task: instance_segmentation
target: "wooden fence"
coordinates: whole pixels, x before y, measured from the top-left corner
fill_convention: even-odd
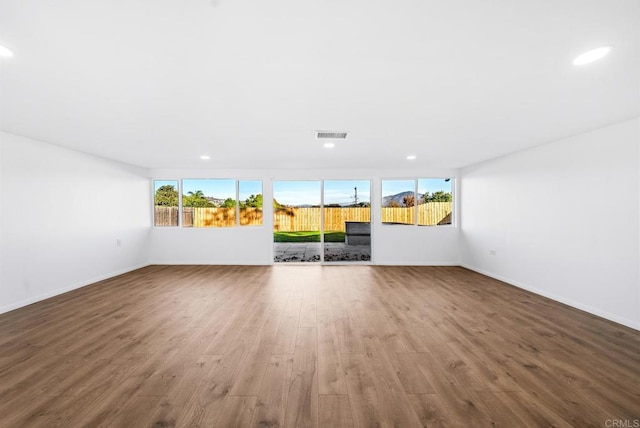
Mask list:
[[[320,230],[321,208],[288,208],[274,213],[274,230],[290,232],[295,231],[303,231]],[[345,231],[345,222],[349,221],[356,222],[371,222],[370,208],[349,208],[329,207],[324,209],[324,216],[325,230],[330,231]]]
[[[452,202],[431,202],[418,205],[418,225],[428,225],[451,224]],[[414,224],[415,214],[415,207],[382,207],[382,223],[403,224]]]
[[[236,224],[236,212],[235,208],[184,207],[182,219],[183,221],[183,227],[234,227]],[[178,226],[178,207],[155,206],[155,211],[154,222],[155,226]],[[240,211],[240,224],[244,226],[247,225],[262,225],[263,219],[263,214],[261,209],[257,208],[242,208]]]
[[[285,208],[274,213],[274,231],[303,231],[320,230],[321,218],[321,208]],[[184,207],[183,212],[183,227],[232,227],[236,225],[236,213],[235,208],[200,208]],[[349,208],[327,207],[324,211],[325,231],[345,231],[345,222],[371,222],[370,208],[366,207]],[[425,225],[450,224],[451,219],[452,202],[431,202],[418,205],[418,225]],[[382,223],[405,224],[414,224],[415,211],[414,207],[383,207],[381,213]],[[178,207],[171,207],[155,206],[155,226],[176,226],[178,222]],[[245,208],[240,210],[240,225],[261,225],[263,221],[263,214],[260,208]]]
[[[154,219],[154,226],[178,226],[178,219],[179,211],[177,206],[173,207],[167,206],[155,206]]]

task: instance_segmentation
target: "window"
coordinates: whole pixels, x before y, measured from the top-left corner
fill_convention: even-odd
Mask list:
[[[232,227],[236,225],[236,187],[234,179],[183,179],[182,186],[183,227]]]
[[[239,180],[238,185],[239,215],[239,220],[240,226],[263,225],[263,204],[262,181],[258,180]]]
[[[451,225],[453,216],[453,179],[449,178],[431,178],[427,179],[418,179],[418,225],[428,226]]]
[[[415,224],[415,203],[416,205],[415,191],[416,183],[414,179],[408,180],[382,180],[381,185],[382,192],[381,215],[381,220],[383,224]]]
[[[179,180],[154,180],[154,226],[178,226],[181,217],[183,227],[208,228],[263,225],[263,203],[262,180],[208,179],[183,179]]]
[[[178,201],[179,197],[178,184],[178,180],[154,180],[154,226],[165,227],[174,227],[178,226],[179,212],[179,205]]]
[[[421,178],[416,180],[412,179],[406,180],[382,180],[382,209],[381,218],[383,224],[404,224],[424,226],[453,225],[453,208],[454,204],[453,197],[453,178]]]

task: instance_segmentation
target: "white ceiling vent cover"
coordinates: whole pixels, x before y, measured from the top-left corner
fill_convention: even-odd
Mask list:
[[[322,131],[316,131],[316,138],[319,139],[346,139],[347,135],[347,132]]]

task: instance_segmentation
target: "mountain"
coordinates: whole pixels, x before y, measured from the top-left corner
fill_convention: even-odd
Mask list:
[[[415,192],[411,191],[406,191],[394,195],[384,196],[382,199],[382,207],[388,207],[394,205],[398,207],[403,207],[405,206],[404,202],[404,198],[408,196],[413,196]],[[417,202],[424,196],[422,194],[418,193],[416,197]]]
[[[219,206],[223,204],[225,200],[226,199],[221,199],[213,197],[206,197],[207,200],[212,203],[216,206]]]

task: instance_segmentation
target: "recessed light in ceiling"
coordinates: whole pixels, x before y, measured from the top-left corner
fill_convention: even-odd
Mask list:
[[[608,54],[611,50],[611,46],[603,46],[598,48],[590,50],[579,55],[573,61],[573,65],[579,66],[588,64],[598,60],[602,58]]]
[[[206,155],[202,155],[201,154],[200,159],[205,160],[209,160],[210,158],[210,156]]]
[[[328,142],[324,143],[323,147],[326,148],[333,148],[335,147],[335,143],[331,142]]]
[[[316,138],[319,139],[346,139],[347,135],[347,132],[324,131],[323,131],[316,131]]]
[[[409,155],[405,158],[408,160],[415,160],[416,158],[416,156],[414,155]]]
[[[14,55],[12,51],[4,46],[0,45],[0,57],[11,57]]]

